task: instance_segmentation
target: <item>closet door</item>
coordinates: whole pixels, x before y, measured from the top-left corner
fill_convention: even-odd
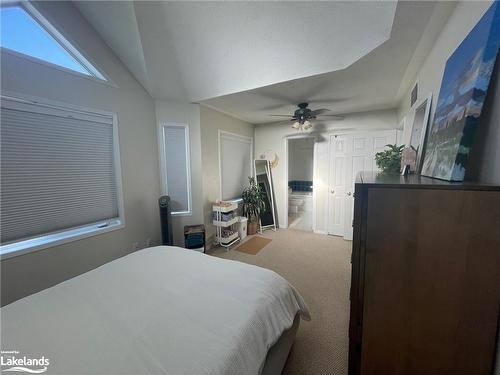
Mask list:
[[[348,135],[332,135],[330,139],[330,170],[329,193],[330,195],[328,211],[328,234],[344,237],[345,231],[345,221],[346,191],[349,185],[346,177],[347,169],[350,167],[346,164],[350,161],[350,152],[348,148],[352,141],[352,137]]]
[[[500,226],[500,194],[496,192],[373,188],[368,191],[361,367],[361,374],[380,375],[471,375],[490,375],[492,370],[499,312],[500,290],[500,238],[497,231]]]
[[[332,135],[330,138],[330,162],[329,200],[328,233],[334,235],[341,236],[348,240],[353,240],[353,231],[352,227],[354,204],[354,186],[357,174],[362,171],[374,171],[378,169],[375,163],[375,154],[384,149],[387,144],[394,144],[396,141],[396,130],[379,130],[381,131],[359,132],[355,132],[346,134]]]

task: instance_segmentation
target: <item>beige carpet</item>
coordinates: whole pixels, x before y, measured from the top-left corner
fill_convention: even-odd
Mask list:
[[[338,237],[320,235],[302,231],[281,229],[276,232],[268,231],[264,232],[264,237],[269,237],[273,241],[256,255],[251,255],[232,250],[228,252],[217,249],[211,254],[268,268],[278,273],[288,280],[301,294],[310,308],[312,318],[311,322],[302,322],[286,366],[283,375],[319,375],[326,374],[347,375],[349,300],[351,243]]]

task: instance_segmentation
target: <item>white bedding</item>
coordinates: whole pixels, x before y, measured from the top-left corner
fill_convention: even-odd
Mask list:
[[[290,328],[297,312],[305,319],[309,319],[308,309],[299,294],[281,277],[270,270],[233,261],[225,260],[178,248],[161,246],[138,251],[48,289],[1,308],[1,350],[17,350],[20,356],[34,358],[45,356],[50,362],[46,374],[97,374],[246,375],[259,374],[268,350],[278,339],[284,330]]]

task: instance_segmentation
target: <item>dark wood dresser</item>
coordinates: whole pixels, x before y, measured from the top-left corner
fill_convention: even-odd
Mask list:
[[[413,175],[408,177],[361,172],[358,176],[355,191],[350,323],[349,332],[349,375],[492,375],[497,341],[500,305],[500,187],[468,183],[452,183]]]

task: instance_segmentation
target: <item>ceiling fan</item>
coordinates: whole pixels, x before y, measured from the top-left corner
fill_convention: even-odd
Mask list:
[[[292,128],[299,130],[308,130],[312,128],[311,120],[323,117],[331,117],[340,120],[344,119],[344,116],[334,115],[329,115],[324,113],[331,111],[329,109],[321,108],[323,109],[312,110],[308,107],[309,103],[305,102],[298,104],[298,108],[294,111],[293,115],[278,115],[274,114],[269,116],[280,117],[291,117],[289,121],[293,122]]]

